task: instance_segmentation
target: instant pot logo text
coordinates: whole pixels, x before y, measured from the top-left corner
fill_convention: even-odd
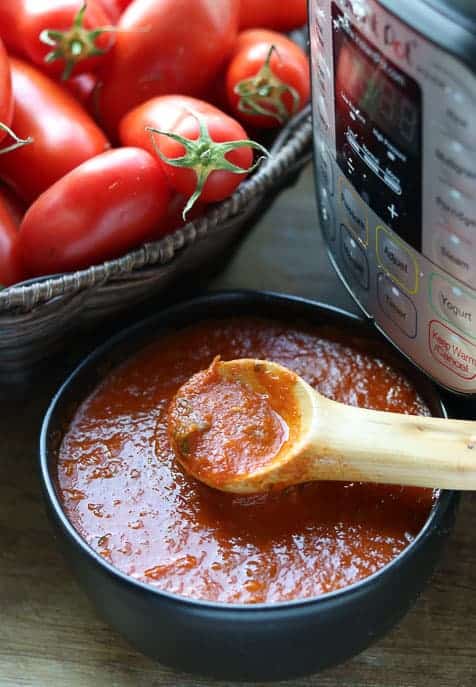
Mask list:
[[[348,16],[350,15],[357,25],[376,37],[380,43],[390,50],[394,58],[400,62],[405,62],[411,66],[413,63],[413,53],[417,45],[416,39],[404,40],[399,34],[398,28],[389,20],[387,15],[374,11],[367,0],[337,0],[337,4]]]

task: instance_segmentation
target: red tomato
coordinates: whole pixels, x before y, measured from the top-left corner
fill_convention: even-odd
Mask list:
[[[121,17],[117,27],[116,45],[102,73],[103,83],[98,95],[98,104],[101,121],[110,134],[114,134],[122,116],[137,105],[157,95],[172,93],[181,93],[189,95],[201,95],[217,74],[232,48],[237,32],[239,0],[134,0]]]
[[[137,148],[119,148],[99,155],[85,162],[67,174],[42,194],[28,210],[20,226],[20,247],[25,264],[34,276],[84,268],[118,256],[142,242],[166,214],[170,193],[166,179],[157,160],[145,151]]]
[[[97,3],[100,4],[110,19],[111,22],[116,23],[124,10],[131,2],[131,0],[96,0]]]
[[[80,0],[34,0],[34,2],[24,0],[19,20],[23,51],[31,61],[42,67],[50,75],[61,75],[65,80],[73,73],[92,71],[101,63],[101,56],[109,50],[114,42],[114,33],[108,30],[110,19],[101,6],[94,0],[88,0],[87,4]]]
[[[267,153],[261,145],[248,139],[245,131],[238,122],[208,103],[185,96],[161,96],[150,100],[128,113],[121,122],[119,129],[121,142],[127,145],[137,145],[157,154],[160,158],[170,184],[176,191],[185,195],[190,199],[184,210],[184,216],[199,198],[202,203],[217,202],[229,196],[253,167],[253,148]],[[148,127],[167,134],[147,131]]]
[[[206,206],[198,202],[192,207],[185,220],[183,218],[183,213],[189,200],[188,196],[178,193],[173,193],[168,205],[167,212],[165,216],[161,222],[146,240],[157,240],[162,237],[173,232],[187,223],[203,215],[206,211]]]
[[[98,80],[96,75],[92,73],[81,73],[65,81],[61,81],[61,85],[78,100],[87,111],[93,114],[94,110],[94,95]]]
[[[14,99],[12,90],[10,64],[3,43],[0,38],[0,141],[3,141],[7,135],[12,140],[5,143],[0,149],[0,155],[8,153],[24,145],[31,143],[31,139],[20,139],[17,135],[10,127],[13,118],[14,106]]]
[[[12,285],[27,278],[26,273],[21,260],[19,245],[18,225],[15,218],[10,209],[8,202],[0,192],[0,288]]]
[[[7,131],[4,127],[9,127],[11,124],[13,116],[13,110],[14,106],[11,85],[10,67],[7,54],[2,41],[0,39],[0,142],[6,136]]]
[[[310,95],[310,79],[308,59],[303,50],[292,41],[280,34],[269,31],[252,30],[243,32],[238,38],[233,57],[228,67],[226,78],[227,93],[229,104],[234,114],[240,119],[254,126],[270,128],[280,126],[308,102]]]
[[[34,67],[16,59],[10,59],[15,107],[12,127],[19,136],[34,138],[32,143],[5,155],[0,156],[0,177],[16,190],[17,194],[30,202],[62,176],[81,163],[107,149],[109,144],[103,133],[90,117],[70,94]]]
[[[307,0],[240,0],[240,29],[255,28],[259,27],[285,31],[300,27],[307,23]]]
[[[0,184],[0,196],[7,206],[12,217],[17,227],[19,226],[27,208],[26,204],[7,186],[3,184]]]
[[[23,14],[23,9],[26,0],[0,0],[0,36],[9,52],[19,55],[24,55],[23,46],[23,42],[20,23],[21,18]]]

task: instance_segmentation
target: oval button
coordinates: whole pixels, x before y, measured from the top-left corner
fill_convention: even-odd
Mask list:
[[[472,293],[464,288],[459,284],[435,272],[430,275],[429,283],[431,304],[437,316],[455,327],[465,334],[476,339],[476,293]]]
[[[435,156],[437,161],[441,166],[443,176],[450,185],[454,186],[459,190],[470,195],[474,194],[476,186],[476,152],[455,139],[448,137],[442,136],[435,150]]]
[[[444,229],[435,230],[433,241],[433,261],[454,277],[471,286],[476,286],[476,264],[474,260],[474,247],[472,242],[467,239],[463,240],[460,236]]]
[[[409,293],[414,294],[418,292],[418,264],[416,259],[408,247],[384,226],[380,225],[376,227],[376,238],[377,258],[380,265],[387,274],[401,287]]]

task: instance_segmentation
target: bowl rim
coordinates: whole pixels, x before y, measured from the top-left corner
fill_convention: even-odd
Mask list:
[[[340,600],[352,594],[364,592],[378,581],[391,570],[397,571],[404,563],[406,558],[428,538],[436,526],[437,522],[457,497],[458,491],[441,490],[431,509],[423,526],[415,537],[396,557],[370,575],[350,585],[315,596],[278,602],[264,602],[253,604],[221,602],[184,596],[163,590],[131,577],[101,557],[83,538],[66,515],[55,486],[48,445],[51,424],[57,409],[62,407],[63,397],[76,380],[88,371],[89,367],[109,353],[119,345],[134,338],[149,327],[157,329],[151,336],[160,336],[160,321],[210,303],[223,304],[251,299],[250,305],[284,304],[299,305],[351,321],[368,330],[375,339],[383,338],[379,332],[370,326],[370,320],[336,306],[307,298],[264,290],[227,289],[206,293],[174,304],[126,327],[107,339],[84,357],[67,376],[51,400],[42,420],[39,444],[39,466],[44,498],[51,509],[64,534],[80,549],[82,554],[92,561],[109,577],[114,578],[116,582],[130,586],[138,593],[151,594],[175,604],[192,606],[198,610],[243,614],[256,613],[260,611],[279,613]],[[428,388],[433,390],[436,402],[443,418],[448,417],[444,403],[436,386],[428,379]],[[396,358],[402,358],[402,363],[410,365],[399,352],[395,351]],[[214,319],[213,313],[209,319]]]

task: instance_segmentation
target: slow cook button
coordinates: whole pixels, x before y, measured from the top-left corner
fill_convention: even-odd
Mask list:
[[[475,201],[473,197],[464,193],[455,187],[444,185],[440,189],[435,198],[435,202],[440,214],[440,218],[443,223],[453,228],[455,232],[470,235],[474,233],[476,229]]]
[[[417,314],[415,306],[408,296],[401,291],[385,274],[379,272],[377,283],[377,290],[379,303],[382,310],[393,323],[397,325],[409,338],[415,338],[417,331]]]
[[[429,346],[431,354],[437,361],[448,369],[458,377],[467,380],[471,380],[476,379],[476,347],[449,327],[437,320],[432,320],[429,324]]]
[[[342,176],[339,180],[339,197],[340,205],[343,211],[345,221],[347,226],[354,235],[367,247],[368,241],[368,222],[366,206],[360,197]]]
[[[430,297],[432,306],[437,316],[454,326],[459,330],[472,338],[476,338],[476,294],[472,294],[457,283],[449,280],[440,274],[432,273],[429,280],[430,288]]]
[[[476,152],[462,144],[458,141],[449,137],[441,137],[435,151],[435,158],[442,167],[444,176],[449,182],[460,190],[469,194],[473,194],[476,187]]]
[[[443,229],[439,232],[435,231],[433,242],[433,259],[435,263],[444,269],[450,274],[471,286],[476,286],[476,264],[473,257],[473,253],[474,247],[472,242],[468,237],[464,240],[457,235]]]
[[[355,239],[345,225],[341,223],[340,227],[341,235],[341,249],[343,261],[347,270],[353,278],[363,289],[367,290],[369,286],[369,267],[367,257],[361,245]]]
[[[400,286],[409,293],[414,294],[418,293],[418,265],[416,259],[404,243],[399,240],[384,227],[380,225],[376,227],[376,238],[377,258],[380,265],[387,274]]]

